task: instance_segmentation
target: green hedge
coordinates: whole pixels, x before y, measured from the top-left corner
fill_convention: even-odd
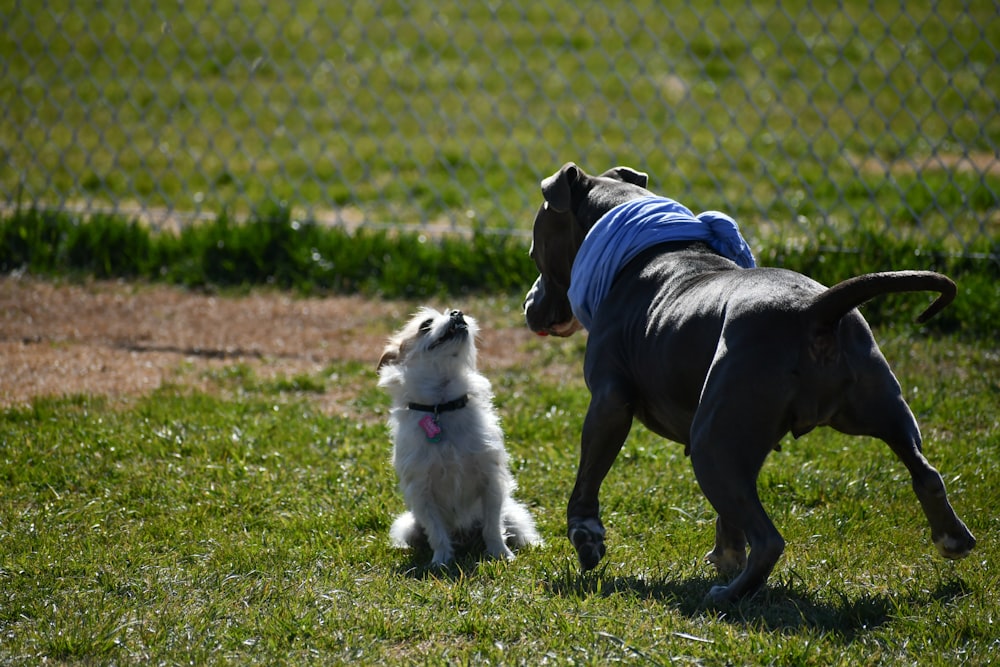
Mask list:
[[[98,215],[85,218],[68,213],[18,209],[0,220],[0,272],[24,271],[43,276],[118,278],[157,281],[187,286],[228,288],[266,285],[308,293],[352,293],[389,298],[414,298],[482,292],[518,293],[526,291],[537,274],[528,254],[527,239],[503,235],[443,236],[431,239],[415,233],[358,230],[354,232],[292,220],[286,207],[274,206],[247,222],[238,224],[225,214],[210,222],[187,226],[178,233],[153,232],[143,224],[116,216]],[[961,293],[953,304],[928,325],[929,330],[973,337],[996,336],[1000,325],[1000,241],[961,257],[911,240],[890,239],[872,232],[858,232],[854,237],[837,239],[837,247],[861,248],[856,253],[829,249],[821,242],[793,252],[779,244],[755,250],[760,265],[789,267],[829,285],[858,273],[898,269],[935,269],[958,281]],[[921,308],[914,295],[891,295],[865,305],[865,314],[876,327],[913,319]]]

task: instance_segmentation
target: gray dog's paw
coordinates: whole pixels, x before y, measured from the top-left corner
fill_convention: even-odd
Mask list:
[[[933,537],[933,541],[940,555],[947,559],[956,560],[964,558],[969,555],[976,545],[976,539],[960,521],[955,535],[945,534]]]
[[[576,550],[581,567],[585,571],[595,568],[606,552],[604,541],[605,530],[598,520],[592,518],[573,525],[569,528],[568,537]]]
[[[720,574],[727,575],[733,575],[744,569],[746,565],[747,559],[745,550],[733,549],[721,549],[718,546],[705,556],[705,560],[715,566]]]
[[[723,606],[731,604],[735,601],[736,597],[732,592],[729,586],[716,585],[711,588],[705,597],[704,604],[711,607],[716,606]]]

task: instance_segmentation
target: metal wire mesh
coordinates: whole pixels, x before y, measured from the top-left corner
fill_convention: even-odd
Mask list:
[[[519,0],[487,3],[186,1],[155,3],[31,0],[1,6],[0,148],[4,155],[0,194],[7,208],[30,205],[91,213],[109,211],[134,216],[159,227],[185,224],[223,212],[242,217],[276,201],[301,218],[328,224],[526,233],[538,200],[537,182],[570,159],[593,172],[623,163],[650,172],[652,187],[693,207],[724,210],[736,216],[751,236],[833,243],[853,229],[944,240],[963,253],[996,245],[1000,229],[1000,11],[996,2],[882,3],[818,0],[596,3]]]

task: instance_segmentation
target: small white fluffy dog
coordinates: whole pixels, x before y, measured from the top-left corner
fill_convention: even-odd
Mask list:
[[[395,546],[413,548],[429,544],[433,552],[432,566],[443,566],[453,561],[456,540],[480,530],[488,553],[498,559],[513,559],[512,549],[541,542],[529,509],[511,497],[516,485],[509,469],[507,454],[488,379],[477,371],[475,339],[478,329],[475,320],[456,310],[445,313],[422,307],[405,327],[390,338],[378,364],[379,384],[393,397],[388,423],[394,443],[393,462],[408,509],[395,520],[389,534]]]

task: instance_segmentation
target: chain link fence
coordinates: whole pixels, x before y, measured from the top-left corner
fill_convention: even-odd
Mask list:
[[[651,187],[698,209],[723,209],[738,218],[750,238],[834,243],[857,228],[941,242],[961,253],[996,252],[1000,235],[1000,7],[994,0],[915,3],[815,0],[598,3],[521,0],[466,3],[190,0],[148,3],[123,0],[0,0],[1,197],[7,210],[20,206],[124,214],[162,229],[221,214],[244,217],[278,202],[298,219],[327,224],[526,234],[539,199],[538,181],[571,159],[593,173],[622,163],[650,172]]]

